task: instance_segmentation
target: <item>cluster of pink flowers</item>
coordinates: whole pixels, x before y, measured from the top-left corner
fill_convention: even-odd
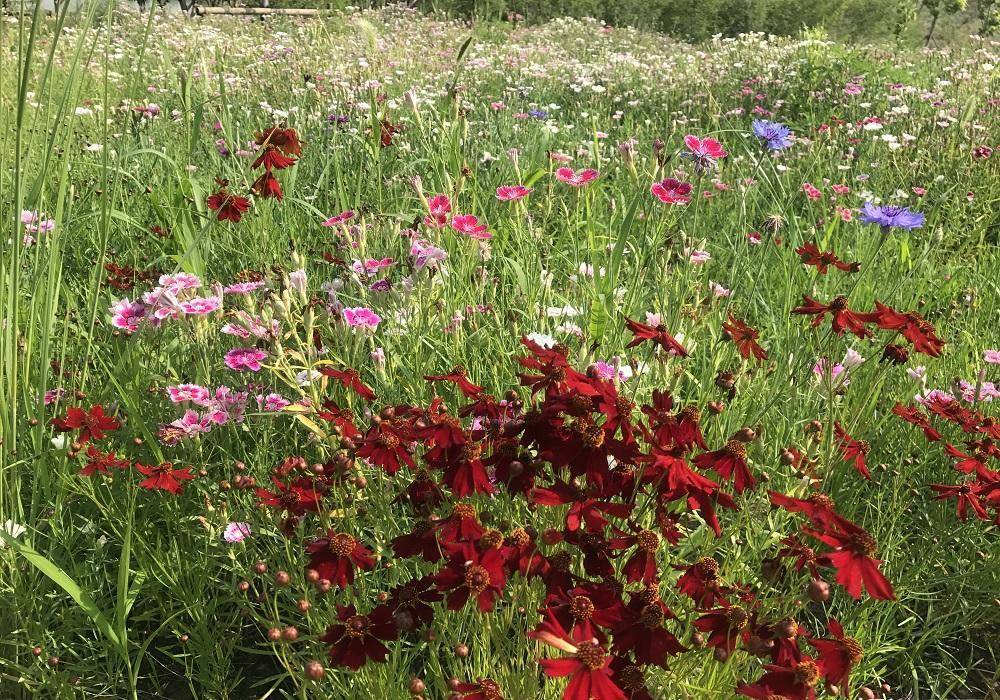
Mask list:
[[[182,272],[171,275],[163,275],[158,279],[159,286],[143,294],[141,300],[130,301],[127,297],[114,303],[110,309],[112,326],[130,333],[137,331],[143,322],[155,328],[159,327],[165,320],[178,320],[187,316],[204,316],[221,310],[225,289],[220,285],[215,285],[210,296],[199,296],[196,291],[202,287],[202,281],[196,275]]]
[[[181,417],[159,428],[158,435],[163,444],[171,446],[211,431],[215,427],[232,422],[241,423],[244,419],[248,397],[246,391],[235,391],[225,386],[219,386],[214,391],[200,385],[188,383],[170,386],[166,389],[170,402],[186,407]]]

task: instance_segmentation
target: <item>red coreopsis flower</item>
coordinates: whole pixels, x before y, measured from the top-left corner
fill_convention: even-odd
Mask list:
[[[835,432],[842,458],[846,461],[851,462],[857,472],[866,479],[871,480],[871,475],[866,464],[866,456],[870,450],[869,442],[862,440],[856,440],[850,436],[839,422],[834,423]]]
[[[850,521],[838,516],[836,528],[827,528],[820,530],[805,528],[805,532],[831,547],[834,551],[817,556],[817,563],[834,567],[837,571],[836,581],[855,599],[860,599],[863,585],[872,598],[886,600],[895,600],[895,595],[892,586],[879,569],[880,561],[873,558],[877,550],[877,545],[873,537],[866,531]]]
[[[810,521],[819,526],[825,528],[835,527],[838,516],[834,509],[834,502],[828,495],[817,492],[811,493],[806,499],[799,499],[772,491],[768,491],[771,503],[791,513],[800,513],[806,515]]]
[[[157,465],[143,465],[139,463],[135,463],[136,470],[147,477],[139,483],[139,487],[150,490],[162,490],[178,496],[183,490],[184,486],[183,482],[195,478],[189,468],[175,470],[170,462],[164,462]]]
[[[107,433],[116,431],[121,427],[121,423],[113,416],[105,414],[103,405],[98,404],[86,409],[78,407],[69,407],[65,417],[52,419],[51,424],[62,432],[79,431],[75,439],[79,444],[85,444],[92,439],[97,440],[103,439]]]
[[[659,572],[656,555],[660,543],[660,539],[656,532],[647,529],[639,530],[633,526],[634,534],[622,532],[618,537],[611,538],[611,548],[615,550],[627,550],[634,547],[635,551],[631,555],[622,569],[622,573],[629,583],[642,582],[649,585],[659,579]]]
[[[451,450],[441,460],[437,460],[428,454],[428,461],[435,464],[444,471],[443,481],[452,491],[457,498],[464,498],[474,493],[494,494],[497,490],[492,483],[482,459],[482,443],[470,441],[459,447]]]
[[[573,640],[589,640],[594,639],[603,644],[606,640],[605,630],[610,630],[623,620],[624,609],[618,592],[614,587],[604,584],[596,584],[587,582],[567,591],[559,591],[548,595],[544,606],[539,612],[545,616],[550,615],[557,619],[562,629],[568,630]]]
[[[604,530],[608,523],[607,515],[618,518],[627,518],[632,508],[628,503],[610,503],[590,497],[578,488],[565,482],[557,480],[548,488],[536,487],[529,493],[529,501],[535,505],[554,506],[571,504],[566,516],[566,528],[570,531],[580,530],[581,524],[589,531],[597,532]]]
[[[437,525],[438,534],[443,547],[450,553],[458,550],[465,544],[478,542],[485,532],[478,520],[476,510],[472,505],[465,503],[458,503],[453,508],[451,514]]]
[[[688,353],[685,349],[667,330],[665,325],[650,326],[631,319],[626,319],[626,326],[633,334],[633,339],[625,346],[630,348],[638,345],[648,340],[661,347],[667,352],[682,357],[687,357]]]
[[[434,611],[431,605],[442,600],[443,596],[435,589],[432,576],[424,576],[420,578],[413,579],[390,590],[386,605],[392,610],[397,624],[402,631],[409,631],[430,624],[433,618]]]
[[[765,700],[773,700],[778,697],[788,700],[815,700],[816,696],[815,687],[822,678],[822,669],[814,660],[804,655],[801,660],[795,662],[790,666],[768,664],[764,666],[766,673],[754,684],[738,686],[737,692],[743,696]]]
[[[939,500],[956,499],[957,517],[962,521],[966,521],[970,508],[978,519],[985,521],[991,519],[982,502],[982,497],[996,489],[991,485],[981,485],[974,482],[965,482],[953,485],[943,484],[930,484],[931,488],[936,492],[934,499]]]
[[[654,700],[647,685],[645,674],[642,667],[627,659],[616,657],[611,664],[612,675],[616,683],[625,694],[628,700]]]
[[[482,387],[472,383],[467,376],[467,369],[462,366],[455,366],[448,374],[439,375],[425,376],[424,379],[433,382],[442,381],[454,383],[466,397],[473,399],[477,399],[483,391]]]
[[[279,201],[283,200],[283,194],[280,183],[270,170],[265,170],[254,182],[251,186],[252,191],[257,195],[263,198],[273,198]]]
[[[255,143],[260,147],[271,146],[290,156],[301,156],[301,142],[295,129],[290,127],[274,126],[259,132],[255,136]]]
[[[804,544],[797,536],[794,535],[783,538],[781,542],[783,546],[777,553],[776,560],[795,558],[794,568],[799,571],[807,567],[814,578],[819,578],[819,573],[816,564],[817,560],[817,556],[814,549]]]
[[[331,663],[336,666],[345,667],[357,671],[369,661],[384,662],[390,652],[384,643],[398,638],[398,631],[390,609],[384,605],[376,608],[366,615],[358,614],[354,605],[338,607],[338,622],[330,625],[319,639],[330,645],[329,656]]]
[[[434,581],[439,591],[447,591],[446,602],[449,610],[459,610],[471,599],[475,600],[481,613],[493,611],[496,599],[500,597],[506,584],[505,559],[502,551],[493,547],[481,552],[471,545],[466,544],[450,558],[446,567],[434,575]]]
[[[815,267],[820,274],[827,274],[829,265],[831,265],[844,272],[853,273],[860,271],[860,263],[856,262],[847,263],[840,260],[832,251],[822,253],[815,242],[808,242],[794,251],[800,256],[802,264]]]
[[[766,352],[757,342],[759,335],[758,331],[743,322],[730,315],[728,322],[722,324],[723,330],[736,346],[743,359],[749,359],[752,355],[759,361],[765,361],[768,356]]]
[[[354,582],[356,570],[368,571],[374,567],[375,561],[371,551],[350,534],[329,530],[326,537],[316,539],[306,546],[306,552],[310,555],[309,568],[317,571],[322,579],[327,579],[342,589]]]
[[[723,602],[723,606],[704,613],[693,622],[696,629],[709,635],[706,642],[708,646],[720,648],[728,653],[732,652],[741,640],[745,643],[749,637],[748,629],[750,617],[746,610],[740,605],[729,605]]]
[[[719,563],[713,557],[703,557],[688,567],[678,566],[674,567],[685,572],[677,580],[676,586],[683,594],[691,598],[698,608],[710,608],[720,602],[725,602],[724,595],[727,589],[721,584]]]
[[[701,454],[694,458],[693,463],[702,469],[711,469],[725,479],[734,477],[734,488],[738,494],[755,487],[757,482],[750,470],[746,460],[746,447],[743,442],[734,439],[728,441],[722,449]]]
[[[545,674],[550,677],[568,677],[569,681],[564,691],[563,700],[629,700],[621,689],[614,681],[611,664],[614,659],[603,646],[589,640],[573,641],[567,632],[550,616],[546,619],[549,624],[528,635],[551,646],[571,654],[571,656],[554,659],[543,659],[539,662]]]
[[[651,664],[666,668],[668,657],[677,655],[687,650],[676,637],[663,626],[664,619],[674,619],[675,615],[659,598],[653,586],[632,595],[622,620],[614,629],[613,651],[620,656],[630,651],[639,664]]]
[[[923,412],[916,408],[904,406],[898,402],[892,410],[893,413],[907,422],[922,429],[926,438],[931,441],[938,441],[942,439],[943,435],[931,425],[929,419]]]
[[[845,636],[842,625],[835,619],[831,618],[828,622],[828,629],[832,638],[810,638],[810,644],[819,652],[819,662],[824,676],[828,683],[837,687],[843,697],[848,698],[852,697],[849,687],[849,678],[851,670],[863,659],[863,649],[858,641],[851,637]]]
[[[523,373],[519,375],[521,385],[531,388],[533,395],[544,390],[547,395],[553,392],[562,392],[573,391],[585,396],[594,396],[598,392],[591,385],[591,380],[584,374],[571,367],[567,358],[568,349],[564,346],[558,345],[550,349],[544,348],[526,337],[521,339],[521,343],[527,348],[531,356],[517,358],[518,363],[527,369],[536,371],[541,374],[531,374]]]
[[[272,476],[273,491],[258,487],[256,491],[260,505],[278,509],[294,516],[300,516],[307,512],[318,512],[322,495],[314,481],[305,477],[285,483]]]
[[[110,474],[112,469],[127,469],[132,463],[127,459],[118,457],[112,452],[104,453],[92,445],[88,447],[86,455],[87,461],[79,473],[81,476],[90,477],[97,473],[104,474]]]
[[[669,393],[658,390],[653,390],[652,403],[641,408],[648,418],[655,438],[655,442],[665,446],[676,445],[686,451],[695,446],[707,451],[707,445],[702,434],[700,422],[702,413],[695,404],[686,406],[672,414],[673,402]],[[647,435],[647,443],[653,441]]]
[[[390,475],[396,474],[403,464],[412,470],[416,466],[412,456],[407,449],[406,442],[407,436],[388,421],[381,421],[371,426],[365,435],[357,452],[357,456],[364,458],[383,469]]]
[[[248,198],[231,193],[227,188],[228,181],[223,180],[219,181],[220,189],[207,197],[207,204],[210,209],[216,212],[218,221],[231,221],[235,223],[240,222],[243,214],[249,210],[251,202]]]
[[[334,379],[339,382],[342,386],[352,391],[367,401],[373,401],[376,397],[375,391],[362,382],[358,372],[351,368],[340,370],[325,366],[319,368],[320,374]]]
[[[505,700],[502,690],[496,682],[490,679],[484,678],[480,678],[473,682],[468,682],[460,683],[455,686],[455,691],[462,700]]]
[[[437,531],[432,522],[421,520],[416,522],[410,532],[393,538],[390,543],[396,557],[407,558],[420,555],[427,562],[435,563],[442,558],[442,547],[437,540]]]
[[[834,333],[841,336],[847,330],[862,339],[871,336],[872,332],[865,326],[875,321],[874,314],[863,314],[849,309],[847,297],[842,295],[836,297],[828,304],[823,304],[805,295],[803,295],[803,305],[791,310],[795,314],[816,316],[810,324],[814,327],[819,326],[828,313],[832,316],[831,326]]]
[[[361,434],[354,422],[352,412],[338,407],[333,401],[323,401],[322,410],[317,411],[317,416],[333,424],[339,428],[341,433],[341,437],[353,440],[361,436]]]
[[[915,312],[902,313],[876,301],[874,313],[868,315],[881,329],[897,331],[912,343],[915,351],[933,357],[940,357],[945,343],[937,335],[933,326],[921,316]]]

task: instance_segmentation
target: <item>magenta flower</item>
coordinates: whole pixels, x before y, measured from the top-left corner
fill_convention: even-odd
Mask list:
[[[321,225],[325,227],[334,227],[345,223],[354,218],[355,212],[351,210],[346,210],[323,221]]]
[[[496,189],[496,196],[499,201],[516,201],[522,199],[532,192],[532,188],[519,185],[508,185],[506,186],[501,186]]]
[[[690,201],[690,195],[692,188],[690,183],[679,181],[673,178],[667,178],[659,182],[654,183],[651,187],[652,194],[665,204],[677,204],[681,205],[686,204]]]
[[[231,369],[237,371],[247,371],[258,372],[262,367],[261,363],[267,357],[267,353],[261,350],[254,348],[236,348],[226,353],[224,360],[226,365]]]
[[[375,331],[382,319],[375,312],[368,308],[364,307],[358,307],[354,308],[346,308],[342,311],[346,322],[350,327],[365,330]]]
[[[472,215],[456,215],[452,220],[451,225],[454,230],[477,240],[487,240],[492,238],[492,234],[488,233],[486,224],[480,224],[476,216]]]
[[[708,137],[702,138],[692,135],[685,135],[684,140],[687,150],[682,152],[681,156],[694,162],[696,170],[699,174],[707,170],[711,170],[717,165],[718,161],[727,156],[727,152],[723,148],[721,143],[714,139]]]
[[[425,225],[431,228],[442,228],[447,225],[448,217],[452,210],[452,205],[449,197],[444,194],[438,194],[427,201],[429,213],[424,219]]]
[[[597,179],[599,175],[598,171],[593,169],[582,169],[574,172],[572,168],[566,167],[561,167],[556,170],[555,175],[556,179],[566,184],[576,187],[582,187]]]
[[[132,333],[136,332],[147,313],[147,309],[146,305],[139,301],[132,302],[127,297],[120,300],[113,305],[110,310],[112,317],[112,325],[116,328]]]
[[[199,405],[205,405],[210,397],[210,393],[208,389],[199,385],[189,383],[172,386],[168,386],[166,390],[172,403],[181,403],[189,401]]]

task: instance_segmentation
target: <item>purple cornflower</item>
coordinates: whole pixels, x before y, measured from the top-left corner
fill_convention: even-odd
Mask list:
[[[769,150],[782,150],[792,145],[791,136],[791,130],[783,124],[761,119],[752,121],[752,129],[754,134],[759,140],[763,141]]]
[[[912,212],[909,208],[895,205],[875,205],[866,201],[861,210],[861,222],[878,224],[885,231],[894,228],[909,230],[917,229],[923,227],[925,220],[924,213]]]

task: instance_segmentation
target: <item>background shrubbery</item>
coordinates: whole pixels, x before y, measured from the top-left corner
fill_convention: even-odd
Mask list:
[[[505,20],[516,14],[522,22],[537,23],[560,17],[593,17],[615,26],[628,26],[664,32],[687,40],[701,40],[716,34],[732,36],[748,32],[762,32],[778,35],[796,35],[805,29],[819,29],[834,39],[863,42],[900,40],[907,44],[924,44],[929,30],[933,27],[932,39],[938,43],[961,41],[974,34],[991,34],[996,31],[1000,8],[995,0],[815,0],[811,2],[791,0],[413,0],[408,4],[422,10],[478,20]],[[347,4],[366,7],[390,4],[385,2],[317,2],[313,0],[271,0],[270,7],[327,7],[341,9]]]

